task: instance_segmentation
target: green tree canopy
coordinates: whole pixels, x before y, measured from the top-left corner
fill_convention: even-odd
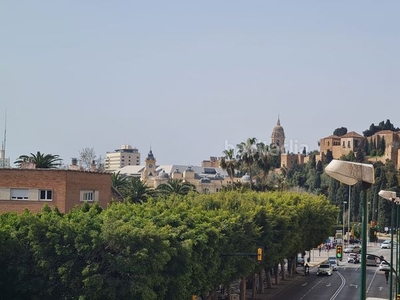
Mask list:
[[[396,127],[391,123],[389,119],[388,119],[385,121],[387,122],[381,121],[378,126],[374,125],[374,123],[372,123],[368,129],[362,132],[365,137],[367,137],[371,136],[378,132],[384,130],[388,130],[393,131],[395,132],[400,131],[400,128]]]
[[[105,211],[97,205],[90,206],[86,204],[65,214],[47,207],[38,215],[27,211],[20,215],[10,213],[0,215],[0,262],[7,267],[0,270],[0,284],[4,299],[130,299],[147,300],[170,299],[185,300],[194,295],[207,296],[219,286],[253,274],[262,267],[267,271],[285,258],[290,259],[296,254],[317,245],[330,235],[338,210],[324,197],[306,193],[268,192],[264,193],[231,191],[211,194],[190,193],[184,196],[174,194],[164,198],[148,198],[146,202],[137,203],[119,202],[113,203]],[[267,252],[260,266],[253,257],[244,255],[228,256],[232,253],[255,253],[257,246],[263,246]]]
[[[341,136],[345,135],[348,131],[346,127],[341,127],[336,129],[335,129],[333,133],[333,135],[340,136]]]

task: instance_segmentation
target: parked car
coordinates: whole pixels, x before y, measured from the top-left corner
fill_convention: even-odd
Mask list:
[[[379,266],[379,271],[390,271],[391,269],[390,264],[384,261],[382,261]]]
[[[391,241],[389,240],[384,240],[386,241],[382,242],[381,247],[381,249],[390,249],[391,247]],[[394,242],[393,243],[396,247],[396,243]]]
[[[357,245],[350,245],[344,249],[343,252],[346,253],[361,253],[361,246]]]
[[[332,266],[328,263],[324,264],[320,264],[318,267],[317,271],[317,275],[326,275],[331,276],[333,272]]]

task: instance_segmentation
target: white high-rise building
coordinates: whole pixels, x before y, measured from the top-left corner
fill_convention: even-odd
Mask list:
[[[133,165],[140,165],[140,154],[137,148],[134,148],[130,145],[121,145],[120,149],[118,149],[113,152],[107,152],[105,160],[105,170],[108,172],[112,172],[123,167]]]

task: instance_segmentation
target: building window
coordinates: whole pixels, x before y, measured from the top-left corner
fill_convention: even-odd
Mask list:
[[[14,200],[27,200],[29,199],[28,194],[29,196],[29,189],[11,189],[10,193],[11,195],[11,199]]]
[[[342,146],[344,149],[345,147],[345,141],[343,141]]]
[[[39,190],[39,200],[42,201],[52,201],[53,197],[52,198],[53,192],[52,190]]]
[[[80,201],[92,202],[97,201],[98,201],[98,191],[86,190],[84,190],[80,192]]]
[[[348,141],[348,148],[350,148],[350,141]]]
[[[84,192],[83,195],[82,201],[92,201],[94,200],[94,196],[93,194],[95,193],[91,192]]]

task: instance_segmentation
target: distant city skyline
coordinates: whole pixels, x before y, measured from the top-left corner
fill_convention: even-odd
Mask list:
[[[383,2],[367,1],[328,1],[274,2],[255,0],[250,2],[228,1],[158,1],[149,3],[141,1],[90,1],[78,2],[61,0],[20,3],[13,1],[4,2],[0,11],[0,32],[3,42],[0,48],[0,134],[3,141],[4,113],[7,109],[7,134],[6,157],[10,157],[11,165],[22,154],[41,152],[60,155],[66,165],[85,148],[93,148],[99,157],[127,143],[137,148],[145,156],[151,147],[158,162],[164,164],[198,165],[211,156],[222,156],[227,145],[235,145],[251,137],[267,142],[279,116],[286,135],[286,144],[301,152],[304,145],[310,150],[317,150],[319,139],[331,134],[339,126],[361,134],[373,123],[389,120],[399,128],[400,94],[400,20],[398,16],[400,2],[393,0]]]

